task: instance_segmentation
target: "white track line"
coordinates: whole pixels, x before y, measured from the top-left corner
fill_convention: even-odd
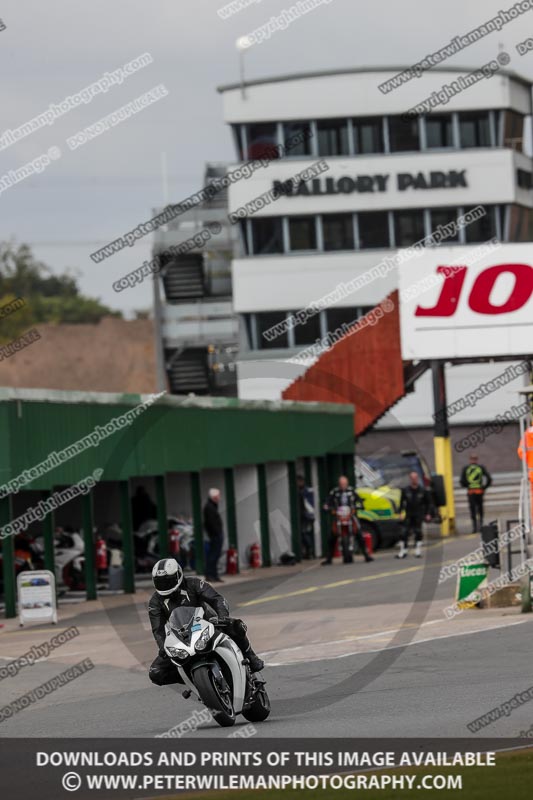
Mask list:
[[[406,647],[467,635],[488,632],[504,627],[510,627],[523,624],[532,621],[529,619],[525,619],[510,623],[506,622],[486,628],[467,630],[439,636],[430,637],[401,644],[387,646],[370,650],[348,652],[340,655],[324,656],[314,658],[311,656],[306,658],[306,662],[310,662],[334,660],[358,655],[363,656],[368,654],[377,653],[387,650],[402,649]],[[299,665],[303,661],[268,661],[268,653],[262,653],[261,655],[266,658],[266,666],[270,667]],[[295,648],[288,648],[282,651],[277,651],[287,653],[302,649],[307,646],[299,646]],[[335,644],[333,642],[324,642],[323,645]],[[370,636],[382,635],[387,632],[380,634],[374,634]],[[359,637],[362,638],[372,638],[370,637]]]

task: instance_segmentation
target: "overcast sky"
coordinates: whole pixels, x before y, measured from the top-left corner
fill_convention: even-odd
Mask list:
[[[230,132],[222,121],[222,97],[215,91],[218,85],[239,80],[239,64],[235,41],[292,5],[292,0],[261,0],[228,20],[221,19],[216,12],[228,0],[46,0],[3,0],[0,16],[7,29],[0,32],[0,51],[2,82],[0,137],[6,129],[16,127],[146,51],[153,55],[153,63],[111,88],[0,153],[0,177],[57,146],[63,155],[40,173],[0,193],[0,238],[30,243],[38,257],[55,270],[77,269],[83,291],[127,312],[151,304],[150,283],[117,295],[111,283],[150,256],[151,237],[95,266],[88,254],[150,217],[151,209],[163,202],[161,154],[166,152],[170,200],[177,202],[201,187],[205,162],[234,159]],[[247,79],[290,72],[394,64],[410,64],[512,5],[512,0],[428,0],[374,0],[369,4],[356,0],[331,0],[245,53]],[[170,94],[77,150],[69,151],[65,139],[161,83]],[[446,63],[476,67],[495,57],[501,42],[508,51],[533,32],[533,10]],[[519,62],[520,73],[533,80],[533,51]]]

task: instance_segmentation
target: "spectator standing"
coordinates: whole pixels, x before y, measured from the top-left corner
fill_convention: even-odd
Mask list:
[[[431,518],[431,502],[429,494],[423,486],[421,486],[418,473],[414,471],[409,474],[410,481],[408,486],[401,490],[400,510],[405,512],[405,517],[401,539],[400,551],[396,557],[405,558],[408,554],[408,542],[410,533],[414,532],[415,542],[415,557],[419,558],[422,554],[422,525],[423,521],[429,522]]]
[[[222,551],[224,535],[223,524],[222,518],[218,508],[220,499],[220,490],[216,488],[210,488],[208,495],[208,499],[204,507],[203,513],[204,521],[204,528],[209,541],[208,555],[206,561],[206,579],[211,582],[223,582],[218,573],[218,564]]]

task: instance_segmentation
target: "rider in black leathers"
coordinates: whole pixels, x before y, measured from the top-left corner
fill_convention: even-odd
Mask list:
[[[149,602],[149,616],[153,634],[160,652],[150,667],[149,676],[152,682],[160,686],[182,682],[176,667],[164,651],[165,633],[165,625],[174,609],[180,606],[203,607],[208,618],[217,617],[224,631],[234,640],[249,662],[251,670],[255,672],[262,670],[265,664],[254,652],[246,634],[247,627],[242,620],[230,617],[228,604],[224,598],[206,581],[196,577],[184,577],[182,569],[175,559],[161,559],[154,567],[152,573],[155,591]]]
[[[331,490],[323,509],[331,511],[334,516],[337,509],[341,506],[347,506],[351,509],[352,517],[353,534],[364,557],[366,562],[370,562],[374,560],[368,553],[357,517],[357,511],[364,509],[364,504],[354,488],[349,485],[349,479],[345,476],[340,476],[338,482],[338,486]],[[322,565],[331,565],[339,532],[337,522],[334,518],[329,539],[328,551],[326,560],[322,562]],[[351,553],[344,553],[344,563],[353,563],[353,558]]]

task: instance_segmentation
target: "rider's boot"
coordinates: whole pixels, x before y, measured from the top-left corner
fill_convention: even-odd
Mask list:
[[[401,541],[400,546],[400,550],[396,557],[397,558],[401,559],[407,557],[408,553],[408,549],[403,541]]]
[[[264,660],[260,659],[250,646],[244,653],[245,658],[249,661],[250,668],[253,672],[257,672],[261,671],[264,667]]]

